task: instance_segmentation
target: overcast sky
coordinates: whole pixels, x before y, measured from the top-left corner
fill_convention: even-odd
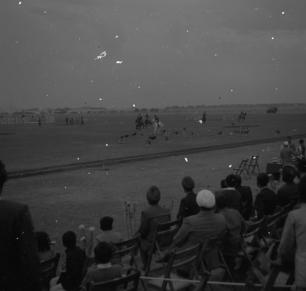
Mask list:
[[[147,107],[177,105],[295,102],[305,102],[306,50],[306,0],[23,0],[0,0],[0,108],[8,110],[33,107],[94,106],[119,107]],[[101,57],[95,58],[104,51]]]

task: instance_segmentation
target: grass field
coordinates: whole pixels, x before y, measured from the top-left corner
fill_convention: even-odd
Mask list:
[[[101,216],[110,215],[115,216],[116,228],[127,234],[124,219],[124,200],[136,204],[135,223],[136,228],[141,209],[145,206],[145,192],[152,183],[160,187],[162,194],[162,204],[172,207],[172,213],[176,214],[178,203],[183,196],[180,182],[183,176],[190,175],[196,180],[196,190],[203,188],[217,189],[221,179],[233,171],[228,165],[237,166],[242,159],[254,154],[260,155],[260,167],[264,171],[266,163],[279,154],[280,143],[274,143],[188,155],[188,162],[185,161],[185,156],[179,156],[114,166],[107,169],[93,168],[8,181],[3,194],[6,198],[26,203],[30,206],[36,230],[47,230],[56,241],[65,230],[76,229],[79,224],[83,223],[87,226],[93,225],[98,228],[98,220]],[[305,114],[264,115],[260,114],[249,115],[244,123],[250,126],[250,132],[247,136],[234,133],[235,127],[232,126],[234,115],[210,115],[206,128],[196,122],[198,116],[181,114],[179,115],[162,115],[161,119],[170,133],[168,142],[161,138],[149,145],[145,144],[146,137],[151,131],[144,132],[144,136],[131,137],[123,144],[117,143],[120,135],[133,132],[134,116],[106,116],[96,120],[90,120],[83,126],[68,126],[57,124],[40,127],[36,125],[1,127],[0,133],[12,133],[8,135],[1,135],[0,158],[6,162],[8,170],[24,169],[75,162],[77,157],[84,161],[168,150],[253,139],[279,135],[274,131],[279,130],[283,136],[306,132]],[[250,184],[256,194],[254,176],[244,183]],[[180,131],[179,135],[173,134],[176,130]],[[222,135],[217,134],[222,130]],[[181,130],[185,127],[186,131]]]

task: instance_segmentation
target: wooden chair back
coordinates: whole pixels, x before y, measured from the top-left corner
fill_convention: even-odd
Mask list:
[[[87,289],[89,291],[109,291],[118,290],[133,291],[137,291],[139,282],[140,272],[136,270],[135,270],[126,276],[103,282],[96,282],[98,283],[91,282],[88,284]]]
[[[49,286],[50,280],[56,276],[57,269],[60,257],[60,255],[59,253],[55,253],[57,254],[52,258],[46,261],[40,263],[40,276],[43,289],[44,290],[49,290]]]

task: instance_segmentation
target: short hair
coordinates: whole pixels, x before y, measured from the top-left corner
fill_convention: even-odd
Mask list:
[[[300,201],[304,203],[306,202],[306,176],[305,176],[303,177],[302,177],[298,185],[298,189],[300,198]]]
[[[232,174],[231,174],[227,176],[225,180],[226,180],[226,185],[227,183],[228,187],[236,187],[237,183],[237,180],[236,175]]]
[[[105,242],[99,242],[95,248],[94,251],[95,259],[96,263],[107,263],[111,260],[113,252],[113,248],[109,243]]]
[[[293,167],[289,166],[285,166],[284,168],[283,166],[282,179],[285,183],[291,183],[293,182],[295,177],[296,177],[296,171]]]
[[[305,143],[304,142],[304,139],[300,139],[299,142],[301,144]]]
[[[7,181],[8,177],[7,172],[5,166],[5,165],[0,159],[0,194],[1,192],[1,191],[5,182]]]
[[[222,179],[220,182],[220,187],[222,188],[226,188],[228,186],[225,179]]]
[[[63,245],[67,248],[74,248],[76,245],[76,234],[72,231],[68,231],[63,234],[62,239]]]
[[[147,199],[150,205],[154,205],[158,204],[158,203],[160,200],[161,194],[159,188],[156,186],[152,186],[148,189],[147,194]]]
[[[269,178],[268,174],[264,173],[259,173],[257,177],[257,184],[259,187],[263,187],[267,186],[269,182]]]
[[[111,230],[112,230],[113,220],[113,218],[109,216],[106,216],[100,219],[100,229],[104,231]]]
[[[49,251],[50,250],[50,246],[51,242],[49,236],[46,232],[42,231],[37,231],[36,233],[35,231],[35,236],[37,244],[38,251],[41,252]]]
[[[195,186],[195,183],[193,179],[189,176],[185,176],[182,180],[182,182],[181,183],[184,190],[189,191],[193,190]]]
[[[237,187],[241,186],[242,182],[241,176],[239,175],[235,175],[236,179],[236,187]]]

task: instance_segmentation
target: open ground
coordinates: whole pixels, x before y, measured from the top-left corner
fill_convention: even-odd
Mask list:
[[[145,193],[149,186],[156,184],[162,191],[162,204],[172,208],[175,217],[179,200],[184,196],[179,182],[185,174],[194,177],[196,184],[196,190],[203,188],[217,189],[221,179],[231,172],[234,167],[238,165],[241,159],[254,155],[260,155],[260,166],[263,171],[267,162],[279,155],[280,142],[193,154],[112,166],[108,168],[85,168],[74,171],[20,179],[10,180],[4,190],[3,196],[16,201],[27,203],[31,210],[36,230],[47,230],[53,239],[58,240],[61,234],[68,229],[76,229],[79,224],[98,227],[98,220],[101,216],[110,215],[115,216],[115,227],[127,235],[124,217],[124,202],[128,201],[135,205],[135,229],[136,229],[141,210],[145,204]],[[0,158],[5,161],[9,170],[25,169],[76,162],[78,157],[83,161],[89,161],[105,158],[173,150],[198,146],[219,144],[282,135],[282,136],[306,133],[305,114],[279,114],[275,115],[255,114],[248,116],[244,124],[249,126],[250,132],[242,135],[235,132],[236,128],[232,123],[236,123],[236,115],[226,114],[210,116],[207,126],[202,126],[197,122],[198,116],[185,114],[174,115],[170,114],[160,116],[170,134],[168,142],[163,137],[153,141],[151,145],[146,144],[146,137],[152,133],[148,129],[143,136],[137,135],[129,138],[123,143],[117,143],[120,135],[134,133],[134,115],[124,115],[105,116],[97,120],[88,120],[85,125],[66,126],[60,123],[41,127],[33,125],[1,127],[1,133],[11,133],[1,136]],[[254,176],[245,182],[250,184],[256,194]]]

